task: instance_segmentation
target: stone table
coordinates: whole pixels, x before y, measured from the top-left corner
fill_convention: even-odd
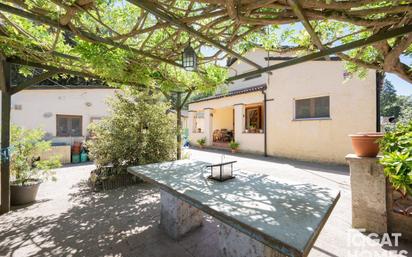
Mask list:
[[[253,174],[237,171],[234,179],[222,182],[207,179],[210,170],[205,167],[211,163],[187,160],[129,167],[128,171],[144,180],[159,186],[161,190],[161,225],[171,237],[178,239],[187,232],[201,225],[203,212],[215,218],[219,224],[219,246],[222,256],[263,256],[267,257],[288,256],[306,256],[312,247],[320,231],[327,220],[340,195],[338,191],[292,180],[285,180],[270,176],[258,174]]]

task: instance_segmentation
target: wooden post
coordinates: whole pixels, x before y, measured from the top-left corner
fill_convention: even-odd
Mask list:
[[[10,211],[10,166],[9,157],[10,135],[10,122],[11,96],[10,91],[10,65],[6,61],[4,57],[0,55],[0,84],[2,100],[1,105],[1,155],[1,199],[0,214],[6,213]]]
[[[177,94],[175,106],[177,118],[177,129],[177,159],[180,160],[181,160],[182,156],[182,128],[181,109],[181,92],[177,92]]]

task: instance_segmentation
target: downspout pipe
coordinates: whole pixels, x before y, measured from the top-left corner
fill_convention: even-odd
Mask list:
[[[376,132],[381,132],[381,105],[380,107],[381,103],[380,99],[381,91],[383,86],[384,76],[385,75],[377,71],[376,74]]]
[[[265,157],[269,156],[267,154],[267,98],[266,89],[264,89],[260,92],[262,92],[264,99],[264,155]]]

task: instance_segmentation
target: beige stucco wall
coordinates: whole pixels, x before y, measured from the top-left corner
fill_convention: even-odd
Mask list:
[[[24,90],[12,96],[11,103],[12,108],[11,113],[11,122],[29,129],[36,128],[42,128],[52,137],[54,142],[66,142],[70,143],[76,140],[80,140],[83,138],[56,138],[56,114],[69,115],[82,115],[82,135],[87,136],[87,128],[92,118],[105,117],[108,113],[108,108],[106,100],[115,94],[115,89],[51,89],[46,90]],[[15,105],[21,105],[21,110],[16,110]]]
[[[267,150],[269,155],[320,162],[345,163],[345,156],[352,151],[349,134],[364,131],[376,131],[376,73],[372,70],[368,71],[365,79],[360,79],[356,76],[346,81],[343,75],[345,70],[343,62],[337,61],[313,61],[273,71],[271,75],[264,75],[267,85],[267,110]],[[330,119],[316,120],[294,120],[294,100],[319,96],[330,96]],[[248,104],[262,102],[264,97],[261,92],[250,93],[195,103],[189,105],[189,110],[202,110],[207,107],[216,110],[239,104]],[[235,139],[240,142],[240,149],[244,151],[257,152],[264,152],[264,135],[243,134],[244,113],[240,111],[245,109],[243,105],[235,116]],[[250,69],[243,63],[236,63],[230,68],[240,73]],[[249,58],[255,61],[254,56],[261,62],[264,55],[260,52],[256,54],[250,54]],[[243,87],[246,81],[237,81],[230,87],[235,88]],[[257,78],[254,83],[260,84],[262,78]],[[270,61],[270,65],[280,61]],[[254,81],[250,79],[249,84]]]
[[[220,129],[226,129],[230,130],[234,129],[233,126],[233,108],[231,107],[227,107],[229,108],[215,109],[213,111],[213,130]]]
[[[190,103],[189,106],[189,110],[199,111],[203,111],[205,108],[218,109],[223,108],[232,107],[236,104],[240,104],[241,103],[246,104],[250,104],[260,102],[263,100],[263,96],[261,92],[250,92],[252,93],[230,96],[232,97],[226,97],[205,101],[194,103]]]
[[[197,145],[196,141],[200,138],[212,138],[212,133],[214,129],[228,128],[222,125],[233,127],[233,109],[235,109],[235,140],[240,143],[239,149],[244,152],[263,153],[263,141],[264,139],[263,134],[253,134],[243,133],[244,127],[244,106],[248,104],[262,103],[263,99],[263,95],[262,92],[252,92],[250,93],[244,94],[221,98],[195,103],[189,104],[189,111],[203,111],[211,108],[210,112],[213,114],[212,125],[213,130],[209,133],[195,133],[191,130],[189,130],[189,140],[192,145]],[[218,121],[218,125],[214,123]]]
[[[315,161],[339,163],[345,163],[345,156],[352,151],[349,134],[362,131],[376,131],[376,76],[375,71],[370,70],[364,80],[355,77],[344,83],[343,73],[344,69],[342,62],[334,61],[313,61],[274,71],[270,77],[267,92],[268,99],[274,99],[267,103],[268,112],[267,119],[267,126],[268,154],[278,156]],[[331,119],[325,120],[310,120],[294,121],[294,99],[330,95],[330,113]]]

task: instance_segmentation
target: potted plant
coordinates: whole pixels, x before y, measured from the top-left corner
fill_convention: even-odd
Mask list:
[[[12,150],[10,163],[11,177],[12,178],[10,187],[11,193],[11,205],[17,205],[26,204],[34,201],[36,197],[39,186],[41,182],[50,179],[55,179],[55,174],[52,169],[61,166],[60,162],[56,156],[48,160],[40,160],[39,153],[50,150],[51,148],[51,142],[43,140],[45,133],[42,129],[35,129],[29,130],[13,125],[11,127],[11,140]]]
[[[233,140],[229,142],[229,146],[231,149],[232,153],[236,153],[236,151],[237,151],[239,147],[239,143]]]
[[[249,127],[250,133],[256,133],[256,127],[253,125],[252,125]]]
[[[199,145],[202,150],[203,148],[206,143],[206,138],[204,137],[205,138],[198,139],[197,142]]]
[[[360,157],[376,157],[379,152],[379,145],[378,141],[383,137],[383,133],[373,132],[359,132],[359,133],[348,135],[351,137],[352,145],[356,155]]]
[[[400,198],[395,200],[396,211],[408,215],[412,215],[412,121],[407,124],[398,124],[394,130],[386,133],[380,142],[380,146],[383,156],[380,162],[384,167],[384,172],[395,191],[399,193]]]

